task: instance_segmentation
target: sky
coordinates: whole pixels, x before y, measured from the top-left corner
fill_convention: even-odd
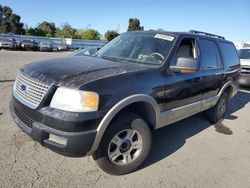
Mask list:
[[[90,0],[86,1],[82,0],[72,0],[68,1],[58,0],[43,0],[39,1],[31,0],[0,0],[0,4],[11,7],[15,13],[21,16],[21,22],[25,23],[29,26],[34,27],[43,21],[54,22],[58,27],[63,23],[68,22],[71,26],[79,29],[90,28],[96,29],[102,34],[111,29],[115,30],[119,28],[119,32],[126,32],[129,18],[138,18],[145,30],[161,28],[168,31],[188,31],[192,29],[213,33],[221,35],[234,42],[250,41],[250,0],[176,0],[172,1],[164,0],[146,0],[142,1],[130,0]]]

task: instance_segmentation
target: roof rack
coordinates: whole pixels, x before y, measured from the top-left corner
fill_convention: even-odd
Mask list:
[[[213,34],[205,32],[193,30],[188,31],[191,33],[204,35],[208,36],[215,37],[222,39],[225,39],[225,37]]]

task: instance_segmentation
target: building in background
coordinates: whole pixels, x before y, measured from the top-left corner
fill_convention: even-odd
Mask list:
[[[250,42],[248,42],[244,41],[246,42],[235,43],[235,45],[237,49],[242,48],[250,48]]]
[[[19,43],[23,41],[24,40],[33,40],[39,44],[42,42],[48,42],[52,44],[57,46],[60,45],[66,45],[68,49],[76,49],[93,47],[97,47],[105,45],[108,42],[104,40],[84,40],[80,39],[62,38],[53,38],[36,36],[20,35],[16,35],[11,33],[9,34],[5,34],[1,33],[0,36],[1,38],[5,38],[9,37],[13,38]]]

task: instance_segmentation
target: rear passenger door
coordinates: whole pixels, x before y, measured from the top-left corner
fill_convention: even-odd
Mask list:
[[[204,39],[199,39],[199,46],[201,54],[201,79],[203,87],[202,91],[201,92],[201,99],[205,99],[211,97],[216,96],[219,91],[220,87],[223,82],[225,76],[224,71],[224,69],[222,61],[217,44],[214,40]]]

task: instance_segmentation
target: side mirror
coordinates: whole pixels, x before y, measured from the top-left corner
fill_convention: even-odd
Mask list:
[[[191,58],[182,57],[178,57],[177,60],[176,65],[170,66],[170,70],[174,71],[172,72],[177,72],[185,74],[189,74],[197,72],[199,69],[199,63],[197,59]]]

